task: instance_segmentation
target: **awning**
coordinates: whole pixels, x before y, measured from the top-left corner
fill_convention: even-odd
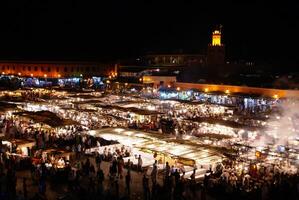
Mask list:
[[[56,114],[49,111],[40,111],[34,112],[27,111],[23,112],[18,112],[13,114],[16,115],[17,115],[31,119],[35,122],[38,123],[43,123],[48,125],[54,128],[63,126],[72,125],[79,125],[79,123],[70,119],[63,119],[57,116]]]

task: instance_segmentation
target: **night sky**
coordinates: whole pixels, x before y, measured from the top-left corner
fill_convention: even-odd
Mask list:
[[[67,60],[111,60],[137,56],[149,52],[182,52],[198,53],[205,52],[207,45],[210,41],[210,35],[214,27],[218,24],[223,24],[223,40],[226,45],[228,59],[247,59],[260,62],[299,63],[298,54],[299,9],[298,5],[284,1],[279,1],[280,4],[275,4],[271,1],[264,3],[260,1],[246,3],[238,1],[214,1],[208,4],[201,1],[150,1],[146,3],[142,1],[109,0],[108,3],[93,3],[96,1],[80,0],[1,0],[0,7],[0,59]],[[97,2],[107,2],[102,0]]]

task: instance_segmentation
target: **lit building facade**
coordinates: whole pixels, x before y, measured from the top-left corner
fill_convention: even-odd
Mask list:
[[[147,84],[153,84],[154,87],[162,86],[171,85],[176,82],[176,77],[174,76],[143,76],[142,79],[142,83]]]
[[[175,66],[184,66],[201,65],[206,64],[206,57],[205,55],[197,54],[154,54],[152,55],[148,55],[147,54],[146,59],[149,65],[154,66],[170,66],[168,67]]]
[[[116,74],[116,70],[114,65],[108,64],[104,64],[89,62],[40,62],[32,61],[34,62],[22,61],[0,61],[0,73],[3,75],[11,75],[27,77],[48,78],[58,78],[77,77],[81,76],[85,77],[98,76],[111,76]]]

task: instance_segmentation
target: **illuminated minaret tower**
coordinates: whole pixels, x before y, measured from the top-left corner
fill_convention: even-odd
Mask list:
[[[215,30],[212,34],[212,46],[222,46],[221,41],[221,31],[219,30]]]
[[[225,48],[223,44],[221,42],[221,25],[220,28],[213,31],[212,34],[212,43],[208,45],[207,60],[209,65],[220,65],[225,63]]]

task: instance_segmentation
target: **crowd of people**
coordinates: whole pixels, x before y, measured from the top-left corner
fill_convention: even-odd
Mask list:
[[[224,195],[228,196],[229,198],[236,199],[240,198],[245,199],[279,199],[283,198],[288,199],[296,199],[296,197],[299,193],[299,174],[297,173],[292,174],[277,170],[277,166],[262,163],[261,165],[253,164],[248,164],[248,166],[244,168],[240,168],[238,164],[234,163],[237,161],[225,160],[221,164],[217,166],[217,170],[204,178],[204,184],[208,191],[212,193],[218,194],[219,196]]]

